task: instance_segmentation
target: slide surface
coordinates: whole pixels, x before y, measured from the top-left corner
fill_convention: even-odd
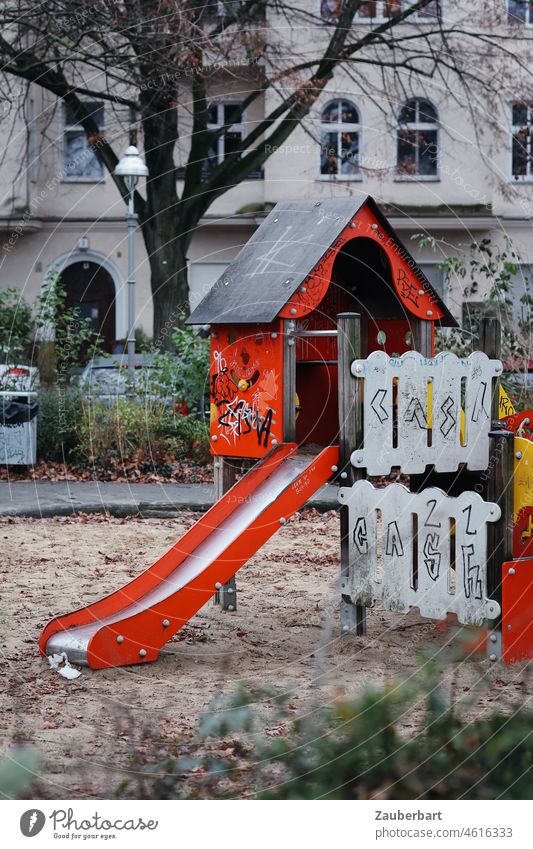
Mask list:
[[[39,643],[42,655],[65,652],[70,662],[89,666],[93,669],[154,661],[163,645],[214,595],[219,585],[226,583],[245,562],[281,527],[285,520],[303,505],[313,493],[331,477],[332,467],[338,463],[338,449],[335,445],[324,449],[317,455],[298,455],[296,444],[282,444],[277,446],[199,519],[181,539],[148,569],[119,590],[88,606],[52,620],[42,632]]]

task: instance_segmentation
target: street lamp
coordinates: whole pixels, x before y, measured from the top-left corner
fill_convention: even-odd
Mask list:
[[[137,221],[137,216],[134,210],[134,191],[140,177],[148,177],[148,169],[139,154],[138,148],[132,145],[127,148],[115,169],[114,174],[123,178],[128,192],[128,208],[127,215],[128,237],[128,334],[127,338],[128,368],[131,376],[133,375],[135,350],[135,255],[135,233]]]

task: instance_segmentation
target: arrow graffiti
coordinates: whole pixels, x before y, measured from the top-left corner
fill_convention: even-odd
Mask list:
[[[407,423],[412,423],[415,419],[420,429],[427,429],[427,421],[425,412],[419,399],[413,396],[408,406],[404,418]]]
[[[430,578],[435,581],[439,578],[441,559],[441,554],[438,548],[440,539],[438,534],[428,534],[425,541],[423,550],[424,556],[424,561]]]
[[[443,403],[440,408],[444,416],[444,418],[440,426],[440,430],[443,436],[446,438],[455,426],[457,421],[456,417],[451,413],[456,411],[453,399],[449,395]]]
[[[378,389],[371,401],[371,407],[382,425],[389,417],[388,410],[383,406],[383,402],[387,395],[387,391],[383,389]]]

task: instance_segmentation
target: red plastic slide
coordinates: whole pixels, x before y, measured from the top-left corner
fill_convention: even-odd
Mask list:
[[[53,619],[42,632],[39,643],[42,655],[65,652],[70,662],[89,666],[93,669],[154,661],[163,645],[214,595],[219,585],[226,583],[237,571],[315,491],[329,479],[338,460],[338,447],[330,446],[316,456],[299,455],[295,444],[283,444],[276,447],[200,518],[180,540],[148,569],[121,589],[78,611]]]

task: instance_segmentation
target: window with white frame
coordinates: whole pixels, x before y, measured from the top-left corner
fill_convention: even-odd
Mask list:
[[[98,159],[92,145],[88,140],[83,128],[76,118],[70,106],[63,104],[63,172],[65,180],[80,181],[97,181],[103,178],[104,174],[103,165]],[[104,130],[104,104],[100,101],[84,101],[84,105],[90,115],[97,125],[99,130]]]
[[[517,181],[528,181],[533,179],[533,154],[532,143],[533,121],[533,102],[520,101],[512,104],[512,154],[511,168],[512,178]]]
[[[245,132],[244,116],[239,116],[240,102],[224,102],[222,103],[211,103],[208,107],[208,130],[212,131],[213,138],[208,150],[207,157],[203,164],[203,177],[208,177],[217,165],[233,155],[240,155],[239,151]],[[263,174],[262,170],[257,170],[247,174],[247,179],[262,179]],[[226,126],[224,132],[219,131]]]
[[[524,24],[529,26],[533,26],[533,0],[507,0],[508,18],[509,23],[516,24]]]
[[[365,22],[377,23],[384,22],[404,11],[420,0],[370,0],[361,5],[355,14],[354,20]],[[429,22],[433,19],[438,18],[440,13],[440,0],[431,0],[426,6],[416,11],[407,21]],[[323,20],[333,21],[339,17],[344,5],[344,0],[320,0],[320,14]]]
[[[405,103],[400,110],[397,140],[397,173],[399,178],[434,179],[438,178],[438,151],[439,138],[438,117],[436,109],[427,100],[420,98],[412,98]]]
[[[324,107],[321,113],[321,133],[320,178],[359,179],[361,175],[359,166],[360,148],[360,120],[358,110],[352,102],[343,98],[339,98],[332,101]]]

